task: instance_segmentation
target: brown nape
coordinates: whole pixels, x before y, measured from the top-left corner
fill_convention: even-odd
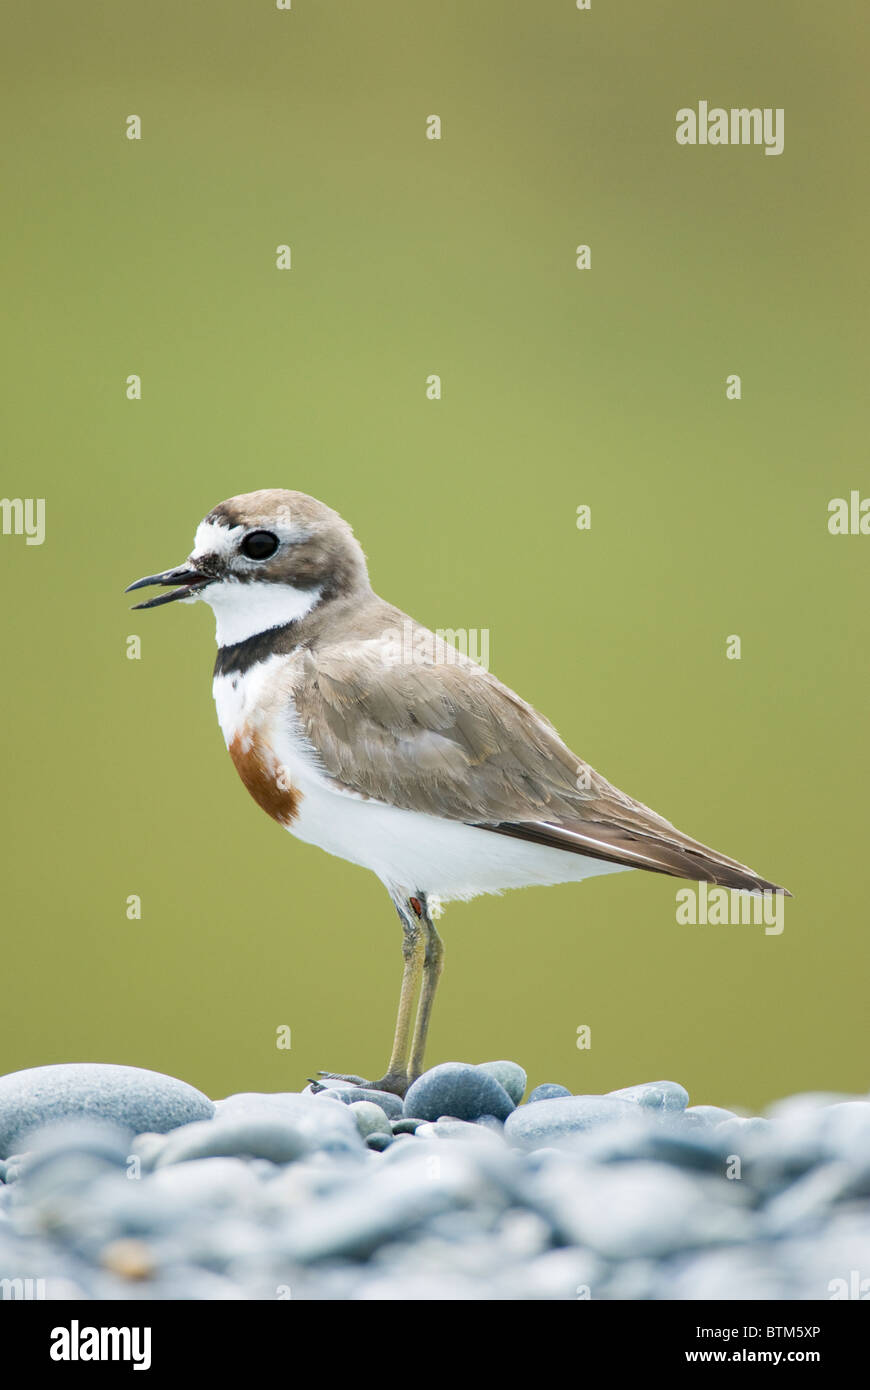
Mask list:
[[[282,826],[289,827],[298,814],[302,793],[290,783],[268,749],[254,737],[241,733],[236,735],[230,744],[228,750],[243,783],[257,804]]]

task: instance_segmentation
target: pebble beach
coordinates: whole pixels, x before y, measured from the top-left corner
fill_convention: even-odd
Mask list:
[[[180,1079],[133,1067],[91,1063],[44,1066],[0,1077],[0,1290],[4,1299],[137,1300],[826,1300],[870,1298],[870,1096],[810,1093],[784,1098],[758,1117],[693,1102],[675,1081],[646,1082],[602,1095],[574,1095],[554,1081],[528,1091],[526,1073],[513,1061],[442,1063],[423,1074],[402,1099],[337,1082],[288,1093],[241,1093],[214,1101]]]

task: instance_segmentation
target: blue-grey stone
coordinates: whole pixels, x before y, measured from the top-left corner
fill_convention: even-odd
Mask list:
[[[514,1062],[507,1060],[500,1060],[478,1064],[478,1069],[495,1078],[508,1094],[516,1106],[521,1103],[527,1084],[527,1075],[524,1069]]]
[[[565,1087],[556,1083],[541,1083],[531,1092],[528,1098],[527,1105],[544,1100],[570,1097],[572,1093]]]
[[[716,1127],[716,1134],[719,1139],[726,1142],[735,1142],[743,1139],[747,1136],[763,1135],[770,1130],[772,1122],[762,1117],[735,1117],[724,1122]]]
[[[632,1101],[640,1105],[654,1110],[667,1111],[678,1111],[686,1109],[689,1099],[687,1090],[677,1083],[670,1081],[657,1081],[624,1088],[607,1093],[611,1096]]]
[[[455,1139],[486,1143],[499,1142],[503,1128],[500,1122],[495,1122],[499,1133],[498,1138],[493,1141],[491,1129],[477,1121],[470,1122],[451,1116],[444,1116],[420,1129],[420,1137],[443,1139]]]
[[[413,1135],[417,1128],[425,1122],[419,1117],[403,1117],[403,1118],[391,1121],[391,1127],[394,1135],[405,1134],[409,1134]]]
[[[264,1158],[279,1164],[291,1162],[310,1151],[310,1141],[293,1120],[276,1114],[223,1116],[219,1119],[194,1122],[175,1131],[155,1158],[155,1169],[195,1159],[218,1157],[230,1158],[239,1157]]]
[[[447,1116],[465,1120],[475,1120],[486,1113],[504,1121],[515,1107],[511,1098],[498,1081],[480,1068],[461,1063],[450,1062],[441,1064],[422,1074],[409,1088],[404,1101],[404,1114],[432,1121]]]
[[[389,1118],[400,1118],[403,1114],[403,1100],[393,1093],[359,1087],[349,1083],[327,1081],[323,1083],[324,1090],[317,1093],[322,1097],[327,1093],[338,1098],[347,1106],[360,1101],[370,1102],[379,1106]]]
[[[321,1097],[323,1093],[242,1093],[229,1097],[218,1103],[216,1121],[241,1118],[249,1119],[270,1118],[291,1122],[308,1142],[310,1148],[338,1155],[364,1156],[365,1150],[349,1105]]]
[[[684,1113],[688,1116],[695,1116],[713,1126],[737,1117],[735,1112],[721,1107],[709,1105],[689,1106]]]
[[[394,1142],[392,1134],[388,1134],[383,1132],[372,1132],[366,1136],[365,1141],[367,1148],[375,1152],[383,1152]]]
[[[505,1122],[505,1138],[512,1144],[520,1148],[531,1149],[547,1146],[598,1126],[633,1118],[637,1113],[637,1104],[632,1101],[610,1096],[590,1095],[544,1100],[515,1109]]]
[[[392,1135],[392,1130],[390,1121],[381,1107],[371,1101],[357,1101],[348,1106],[362,1138],[366,1139],[373,1134]]]
[[[94,1118],[113,1122],[135,1133],[146,1131],[164,1133],[190,1122],[212,1117],[214,1105],[205,1095],[180,1080],[155,1072],[130,1066],[96,1063],[51,1064],[0,1077],[0,1157],[6,1157],[22,1146],[22,1139],[35,1128],[55,1121],[79,1118]]]

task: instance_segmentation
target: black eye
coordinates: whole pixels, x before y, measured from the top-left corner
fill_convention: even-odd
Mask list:
[[[240,546],[241,552],[247,557],[253,560],[263,560],[273,555],[279,546],[279,538],[272,533],[264,530],[257,530],[245,537]]]

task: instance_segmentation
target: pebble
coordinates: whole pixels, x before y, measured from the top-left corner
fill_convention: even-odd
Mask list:
[[[527,1086],[527,1075],[524,1069],[515,1062],[503,1060],[478,1064],[478,1069],[491,1076],[503,1087],[515,1105],[520,1105]]]
[[[301,1093],[262,1094],[244,1093],[228,1097],[218,1105],[216,1119],[239,1118],[276,1118],[290,1121],[309,1142],[312,1149],[337,1154],[361,1155],[363,1147],[355,1120],[350,1110],[350,1102],[343,1103],[321,1098],[322,1093],[315,1095],[308,1090]]]
[[[531,1104],[542,1100],[562,1098],[570,1097],[572,1093],[565,1087],[556,1083],[543,1083],[535,1087],[529,1096],[527,1103]]]
[[[324,1089],[315,1094],[322,1097],[337,1098],[347,1105],[365,1101],[379,1106],[389,1118],[400,1118],[403,1114],[403,1102],[400,1097],[389,1092],[369,1089],[342,1082],[327,1081],[322,1083]]]
[[[162,1134],[191,1121],[210,1119],[214,1112],[213,1103],[199,1091],[177,1079],[156,1072],[128,1066],[94,1063],[48,1065],[0,1076],[0,1157],[6,1158],[21,1147],[28,1132],[53,1121],[77,1118],[98,1118],[113,1122],[137,1134],[147,1130]]]
[[[393,1132],[390,1121],[381,1107],[371,1101],[358,1101],[350,1104],[349,1108],[362,1138],[367,1139],[372,1135],[376,1134],[391,1136]]]
[[[696,1117],[712,1126],[717,1125],[731,1119],[739,1118],[733,1111],[720,1107],[708,1105],[689,1106],[684,1113],[688,1116]]]
[[[684,1111],[688,1105],[689,1095],[685,1088],[677,1083],[669,1081],[658,1081],[625,1088],[607,1093],[613,1097],[626,1099],[651,1109],[665,1111]]]
[[[369,1149],[379,1153],[384,1152],[394,1141],[391,1133],[377,1132],[370,1132],[365,1138],[366,1145]]]
[[[441,1064],[422,1074],[408,1089],[404,1103],[404,1114],[411,1116],[420,1116],[430,1122],[445,1116],[471,1121],[486,1115],[493,1115],[500,1120],[505,1120],[515,1108],[514,1102],[497,1079],[479,1067],[452,1062]]]
[[[512,1144],[525,1149],[533,1149],[551,1145],[557,1141],[572,1137],[590,1128],[633,1117],[637,1110],[636,1102],[607,1095],[603,1096],[588,1095],[544,1100],[515,1109],[505,1122],[505,1138]]]
[[[244,1157],[263,1158],[279,1164],[293,1161],[309,1151],[311,1145],[307,1136],[292,1119],[277,1115],[225,1116],[215,1120],[201,1121],[184,1126],[174,1132],[157,1155],[155,1169],[195,1159],[223,1157]]]

